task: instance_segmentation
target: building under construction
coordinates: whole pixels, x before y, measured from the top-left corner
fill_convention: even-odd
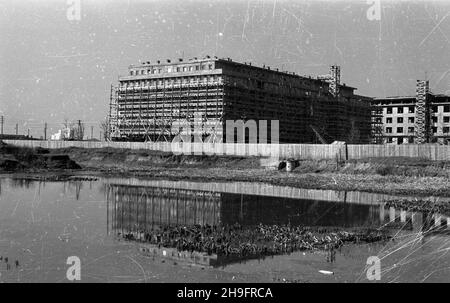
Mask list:
[[[370,98],[354,94],[355,88],[340,83],[340,66],[332,66],[329,74],[315,78],[302,76],[265,66],[257,67],[249,63],[238,63],[228,59],[212,58],[208,56],[201,59],[195,58],[188,60],[145,62],[135,66],[130,66],[127,75],[119,77],[119,84],[111,87],[109,120],[111,140],[136,141],[171,141],[181,130],[173,127],[174,122],[185,121],[194,123],[194,116],[202,118],[202,137],[214,138],[212,142],[227,142],[226,121],[241,121],[246,124],[249,120],[256,121],[259,135],[262,127],[266,127],[267,137],[258,136],[257,143],[271,142],[290,143],[331,143],[335,141],[345,141],[351,143],[371,143],[374,128],[372,124]],[[271,136],[273,120],[277,120],[279,129],[277,138]],[[247,142],[256,143],[244,129],[243,139]],[[234,130],[233,138],[237,137],[239,130]]]
[[[411,143],[418,144],[429,143],[450,144],[450,96],[431,93],[429,89],[429,82],[424,80],[417,80],[416,89],[416,96],[376,98],[372,101],[374,110],[374,116],[378,123],[377,125],[382,125],[382,131],[378,133],[378,141],[390,144],[406,144]]]

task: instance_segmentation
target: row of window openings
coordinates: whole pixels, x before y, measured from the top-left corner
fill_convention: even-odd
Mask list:
[[[450,123],[450,118],[449,116],[445,116],[444,118],[443,116],[443,123]],[[438,123],[438,117],[432,117],[432,122],[434,123]]]
[[[450,117],[448,116],[444,117],[443,118],[443,123],[450,123]],[[393,118],[389,118],[391,117],[385,119],[387,124],[391,124],[393,122]],[[397,123],[402,123],[404,122],[404,118],[402,117],[397,117]],[[408,123],[413,123],[415,122],[415,118],[413,117],[408,117]],[[438,123],[438,117],[432,117],[432,122],[434,123]]]
[[[415,107],[413,106],[408,106],[410,107],[406,107],[408,111],[408,113],[415,113]],[[443,109],[443,112],[450,112],[450,105],[445,105]],[[393,112],[393,107],[387,107],[386,110],[387,110],[387,114],[392,114]],[[397,113],[404,113],[404,107],[397,107]],[[438,112],[438,106],[432,106],[432,112]]]
[[[443,112],[450,112],[450,105],[444,105],[443,108]],[[437,113],[438,111],[438,106],[432,106],[432,112]]]
[[[174,67],[169,66],[167,69],[167,72],[184,72],[191,71],[208,70],[206,69],[212,70],[214,65],[210,64],[208,65],[204,65],[200,66],[198,65],[194,66]],[[152,69],[132,70],[130,71],[130,75],[140,75],[151,74],[162,73],[164,70],[160,68],[156,69]]]
[[[406,138],[398,137],[397,139],[397,143],[405,143],[405,141],[404,139],[408,140],[406,141],[409,143],[414,143],[414,138],[412,137],[410,137],[406,139]],[[393,143],[393,139],[394,138],[391,137],[387,138],[387,143]]]
[[[219,77],[209,76],[210,77],[206,76],[204,77],[200,77],[197,79],[191,78],[187,78],[172,80],[166,80],[165,83],[167,85],[179,84],[184,83],[190,83],[205,82],[203,83],[209,82],[213,82],[221,79]],[[161,85],[163,84],[163,80],[151,80],[147,81],[136,81],[122,82],[122,87],[125,87],[127,82],[129,86],[136,86],[143,85],[141,86],[150,85]]]
[[[415,112],[415,108],[414,106],[410,106],[406,108],[408,109],[408,113],[413,113]],[[387,107],[386,110],[387,110],[387,114],[392,114],[393,112],[393,107]],[[404,113],[404,107],[397,107],[397,113]]]
[[[443,133],[450,133],[450,127],[443,127]],[[404,128],[402,127],[397,127],[397,133],[403,133]],[[408,127],[408,133],[414,133],[414,127]],[[392,133],[392,129],[391,127],[387,127],[386,129],[386,133]],[[437,127],[432,127],[432,131],[433,133],[437,133]]]
[[[408,123],[413,123],[415,122],[415,118],[413,117],[408,117]],[[397,123],[403,123],[404,121],[403,117],[397,117]],[[393,122],[393,118],[386,118],[386,122],[387,124],[391,124]]]

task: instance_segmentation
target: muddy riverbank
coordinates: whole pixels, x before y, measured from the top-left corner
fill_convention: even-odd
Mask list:
[[[154,151],[118,149],[111,148],[97,149],[70,148],[53,150],[40,150],[35,153],[46,155],[49,160],[54,155],[67,155],[67,159],[80,166],[80,169],[61,166],[41,165],[37,162],[32,165],[17,167],[13,169],[1,169],[0,173],[6,173],[16,178],[23,178],[35,180],[46,180],[61,181],[69,179],[102,176],[136,177],[146,179],[186,180],[197,181],[237,181],[256,182],[310,189],[326,189],[344,191],[359,191],[397,195],[450,197],[450,163],[407,158],[369,159],[337,163],[333,161],[299,161],[293,172],[288,173],[284,170],[268,169],[260,166],[260,159],[256,157],[246,158],[242,157],[216,156],[176,155]],[[28,148],[27,154],[31,153]]]

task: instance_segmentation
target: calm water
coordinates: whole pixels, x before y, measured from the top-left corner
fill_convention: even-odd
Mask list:
[[[366,261],[369,256],[378,256],[381,260],[382,282],[419,281],[450,282],[449,232],[450,219],[442,215],[426,213],[411,213],[400,209],[388,208],[379,201],[396,197],[366,193],[307,190],[248,183],[208,183],[157,181],[142,181],[135,179],[100,179],[96,181],[35,182],[2,178],[0,184],[0,281],[47,282],[66,282],[67,257],[76,256],[81,259],[81,282],[202,282],[227,281],[270,282],[274,281],[325,282],[333,281],[350,282],[366,282]],[[176,262],[162,256],[150,257],[140,252],[141,244],[137,241],[125,241],[122,236],[127,233],[139,236],[139,231],[175,226],[211,225],[224,226],[237,223],[250,229],[258,224],[327,227],[349,229],[382,228],[395,237],[394,241],[371,244],[347,245],[338,251],[334,262],[328,262],[326,252],[298,252],[266,258],[262,260],[229,260],[216,267],[193,266],[190,262]],[[319,270],[333,271],[334,275],[322,275]],[[12,266],[7,270],[5,256]],[[17,260],[20,266],[13,264]]]

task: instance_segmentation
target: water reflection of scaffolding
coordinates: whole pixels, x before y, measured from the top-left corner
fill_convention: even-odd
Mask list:
[[[136,186],[112,184],[106,184],[108,207],[108,227],[113,234],[137,242],[140,252],[151,257],[159,256],[165,258],[171,258],[177,262],[184,262],[216,266],[238,262],[257,256],[251,254],[246,257],[239,255],[228,255],[214,251],[208,253],[204,245],[208,245],[210,234],[202,232],[209,230],[227,230],[231,225],[235,226],[245,234],[255,232],[262,226],[279,228],[287,225],[291,227],[300,226],[317,227],[321,230],[338,230],[342,229],[352,231],[382,229],[389,232],[397,233],[401,231],[416,231],[424,238],[437,232],[441,232],[444,224],[449,231],[450,221],[448,217],[435,214],[413,213],[387,206],[383,203],[377,205],[370,204],[347,203],[313,200],[240,194],[151,186]],[[197,242],[200,246],[197,251],[195,247]],[[242,242],[247,243],[244,236]]]
[[[349,203],[331,203],[326,201],[240,194],[188,189],[150,186],[138,186],[107,184],[107,188],[111,228],[126,231],[154,229],[159,226],[178,225],[230,225],[237,224],[249,226],[261,224],[270,225],[320,226],[351,227],[378,227],[380,223],[377,205]]]
[[[183,190],[167,188],[115,185],[107,187],[108,210],[110,223],[113,230],[122,230],[122,233],[127,232],[157,228],[161,226],[176,225],[216,225],[220,224],[220,194],[216,193],[201,191]]]
[[[379,209],[380,221],[387,226],[392,226],[395,228],[400,228],[404,230],[410,230],[416,232],[450,232],[450,217],[441,214],[428,212],[413,212],[402,209],[397,209],[394,207],[387,207],[386,204],[381,204]]]
[[[173,188],[214,192],[263,196],[269,196],[279,198],[289,198],[299,200],[309,200],[326,201],[336,203],[342,203],[380,205],[380,201],[387,200],[397,200],[403,198],[414,199],[414,197],[399,196],[384,194],[364,192],[350,192],[330,190],[323,190],[307,189],[292,187],[272,185],[262,183],[240,182],[227,183],[225,182],[219,183],[207,182],[209,183],[186,181],[150,180],[144,180],[133,178],[107,178],[107,184],[153,187],[158,187]],[[439,201],[446,201],[450,202],[450,198],[439,197]]]
[[[270,225],[319,226],[329,226],[345,228],[378,228],[384,226],[406,230],[420,231],[428,229],[432,226],[450,226],[450,218],[442,215],[406,211],[393,208],[386,208],[386,204],[365,204],[336,202],[307,199],[300,199],[218,192],[194,189],[113,184],[107,184],[108,218],[111,228],[122,233],[163,228],[167,226],[181,225],[185,226],[200,225],[208,225],[212,226],[237,224],[249,226],[255,226],[259,224]]]

